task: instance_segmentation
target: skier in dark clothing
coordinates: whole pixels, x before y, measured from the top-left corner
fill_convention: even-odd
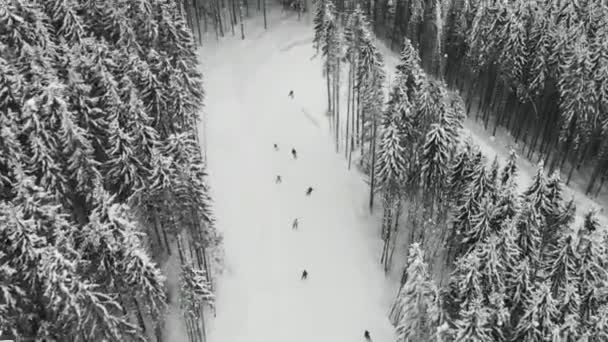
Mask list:
[[[278,151],[278,146],[275,142],[274,147],[275,151]]]
[[[308,275],[308,272],[305,270],[303,270],[301,278],[301,280],[306,280]]]
[[[277,175],[276,177],[276,181],[274,181],[278,184],[282,182],[282,179],[280,175]]]
[[[364,335],[365,339],[369,341],[370,340],[371,340],[370,334],[369,331],[365,330]]]
[[[295,149],[296,148],[292,148],[291,152],[294,159],[297,159],[297,153]]]
[[[295,218],[292,224],[292,228],[293,230],[297,230],[298,228],[298,220],[299,219]]]
[[[312,193],[313,189],[312,187],[309,187],[306,192],[306,196],[308,196]]]
[[[294,91],[292,90],[291,89],[288,95],[292,100],[294,97]]]

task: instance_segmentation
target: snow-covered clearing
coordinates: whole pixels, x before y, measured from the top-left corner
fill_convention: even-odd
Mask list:
[[[209,342],[300,341],[363,341],[363,330],[370,330],[374,342],[394,341],[394,330],[387,318],[387,312],[396,290],[389,279],[385,278],[378,263],[380,248],[377,218],[370,216],[367,209],[367,186],[354,168],[348,171],[342,154],[336,155],[324,115],[326,103],[325,87],[319,60],[309,61],[314,52],[311,46],[312,28],[295,16],[282,14],[277,10],[269,16],[269,30],[264,32],[262,17],[246,21],[246,40],[230,36],[217,43],[210,37],[201,51],[207,93],[206,106],[207,120],[201,132],[207,143],[207,156],[218,227],[225,237],[226,270],[217,283],[217,317],[208,324]],[[307,281],[299,280],[303,268],[310,272]],[[295,218],[299,218],[299,229],[295,232],[291,226]],[[304,192],[310,185],[315,189],[309,198]],[[291,157],[291,147],[297,150],[297,161]],[[286,96],[292,88],[296,94],[293,100]],[[275,184],[275,176],[281,174],[282,184]],[[274,150],[273,143],[279,144],[279,151]]]

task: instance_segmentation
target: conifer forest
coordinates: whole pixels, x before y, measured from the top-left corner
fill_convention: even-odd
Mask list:
[[[301,342],[608,342],[608,188],[608,2],[593,0],[0,0],[0,341]]]

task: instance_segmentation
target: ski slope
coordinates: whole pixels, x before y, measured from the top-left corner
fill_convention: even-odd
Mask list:
[[[384,276],[378,263],[380,245],[377,218],[370,216],[367,208],[368,188],[354,168],[348,172],[343,154],[336,154],[324,115],[326,104],[325,85],[319,60],[309,61],[314,52],[311,45],[312,30],[304,21],[297,23],[297,16],[282,14],[278,9],[269,15],[269,30],[265,32],[260,18],[248,20],[245,40],[229,36],[217,43],[210,35],[201,51],[207,93],[205,122],[201,126],[201,138],[206,142],[208,163],[218,229],[224,234],[226,270],[217,282],[217,317],[208,323],[208,342],[302,341],[329,342],[363,341],[364,330],[369,330],[374,342],[394,342],[394,330],[387,318],[387,312],[396,290],[394,282]],[[299,219],[298,231],[291,230],[294,217]],[[309,272],[308,280],[299,280],[304,268]],[[291,155],[291,147],[297,150],[298,157],[295,161]],[[311,196],[304,195],[309,186],[315,188]],[[295,99],[288,98],[288,90],[295,90]],[[282,184],[275,184],[275,176],[282,175]],[[274,150],[273,143],[279,144],[279,151]]]

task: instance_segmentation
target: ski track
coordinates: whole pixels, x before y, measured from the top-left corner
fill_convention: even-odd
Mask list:
[[[255,41],[229,36],[218,43],[209,39],[201,51],[207,92],[206,107],[206,132],[209,170],[218,228],[223,234],[226,253],[226,272],[217,281],[217,317],[208,323],[208,342],[302,341],[331,342],[364,341],[363,332],[369,329],[375,342],[394,342],[394,329],[386,318],[390,302],[396,290],[384,276],[377,261],[380,245],[375,218],[367,214],[367,187],[355,170],[348,171],[342,154],[335,153],[323,114],[326,98],[319,60],[309,61],[314,52],[310,44],[301,45],[304,40],[310,41],[311,28],[291,17],[281,19],[275,10],[270,16],[269,31],[260,33],[264,25],[257,18],[247,22],[246,35],[256,37]],[[303,268],[309,271],[308,281],[299,280]],[[290,225],[297,216],[300,228],[294,232]],[[274,184],[277,173],[283,177],[283,184]],[[299,152],[295,161],[290,153],[292,146]],[[315,188],[311,196],[304,196],[309,185]],[[295,99],[288,99],[289,89],[294,89]],[[274,151],[273,143],[278,143],[280,150]],[[311,125],[312,117],[320,126]],[[281,51],[282,45],[291,47]]]

